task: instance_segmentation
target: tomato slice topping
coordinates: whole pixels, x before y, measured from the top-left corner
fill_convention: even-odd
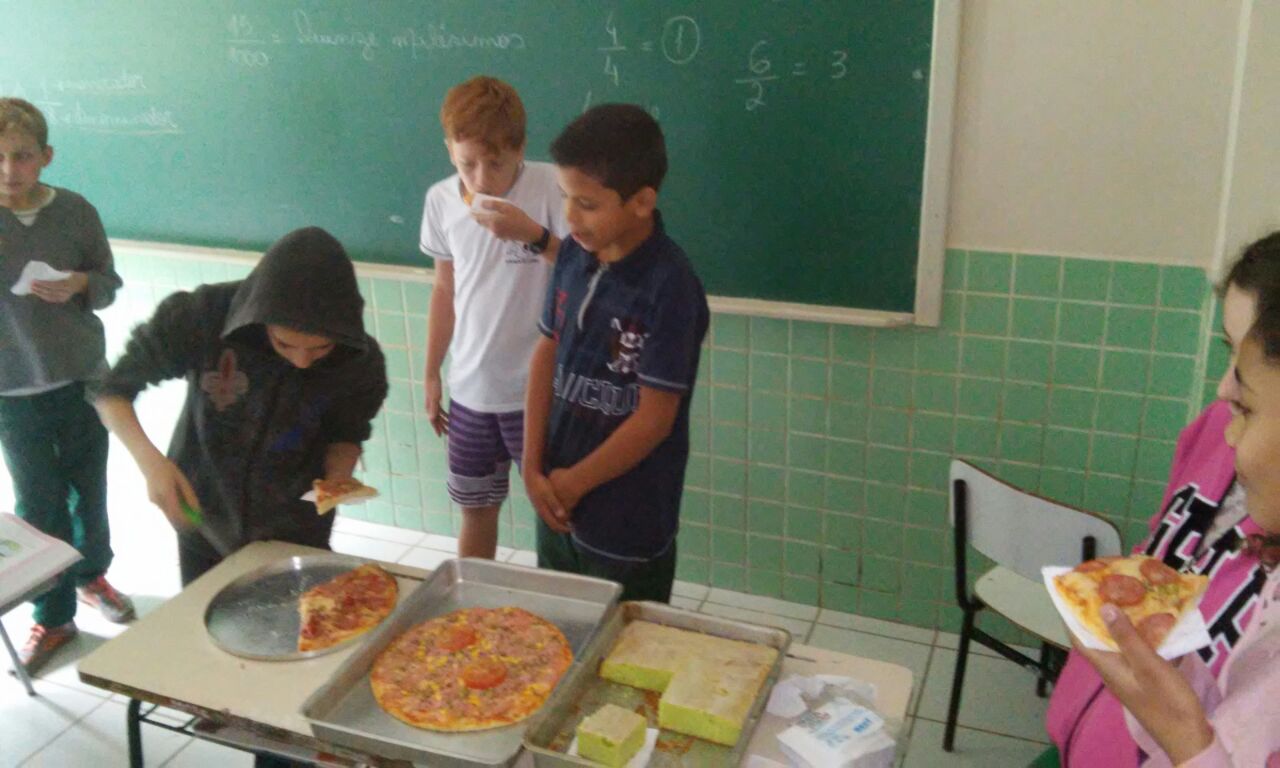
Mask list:
[[[475,632],[469,625],[456,625],[447,629],[442,635],[438,645],[443,650],[450,652],[457,652],[475,643],[478,638]]]
[[[502,683],[507,678],[507,671],[504,665],[494,660],[479,660],[463,668],[461,676],[464,684],[469,688],[479,690],[492,688]]]

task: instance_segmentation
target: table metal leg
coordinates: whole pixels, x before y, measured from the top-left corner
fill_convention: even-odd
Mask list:
[[[2,624],[0,624],[0,637],[12,661],[14,674],[22,683],[30,696],[36,695],[32,682],[25,668],[21,663],[18,655]]]
[[[130,768],[144,768],[143,752],[142,747],[140,709],[142,702],[136,699],[131,699],[127,708],[127,734]]]

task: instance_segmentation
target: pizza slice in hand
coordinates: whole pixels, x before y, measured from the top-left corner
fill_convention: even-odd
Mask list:
[[[1142,638],[1154,649],[1158,649],[1180,619],[1190,611],[1197,610],[1199,601],[1208,585],[1209,577],[1181,573],[1164,564],[1161,560],[1144,555],[1133,555],[1126,557],[1104,557],[1082,563],[1071,571],[1054,577],[1055,585],[1077,619],[1099,639],[1113,649],[1117,649],[1101,616],[1101,607],[1107,602],[1124,611]]]
[[[318,479],[313,481],[313,491],[317,514],[326,514],[338,505],[355,500],[375,497],[379,495],[377,490],[364,484],[353,478],[349,478],[342,480],[336,480]]]

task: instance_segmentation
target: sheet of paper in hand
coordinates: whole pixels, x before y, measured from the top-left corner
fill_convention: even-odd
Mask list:
[[[32,294],[32,283],[36,281],[54,281],[61,280],[71,277],[71,272],[58,270],[43,261],[34,260],[28,262],[24,267],[18,279],[12,287],[11,292],[16,295],[23,296]]]

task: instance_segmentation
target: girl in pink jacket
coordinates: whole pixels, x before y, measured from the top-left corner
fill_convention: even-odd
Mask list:
[[[1257,558],[1268,575],[1243,633],[1217,676],[1200,654],[1188,654],[1174,663],[1166,662],[1141,640],[1126,616],[1112,605],[1103,606],[1103,615],[1120,653],[1075,648],[1099,671],[1108,689],[1124,706],[1128,731],[1147,760],[1142,765],[1157,767],[1176,765],[1198,768],[1225,766],[1280,767],[1280,709],[1273,700],[1280,689],[1280,560],[1280,422],[1280,300],[1261,306],[1258,320],[1240,347],[1230,403],[1232,416],[1224,437],[1235,452],[1236,480],[1247,492],[1248,516],[1262,531],[1247,538],[1244,548]]]
[[[1266,577],[1257,557],[1239,546],[1245,539],[1263,532],[1254,519],[1244,513],[1246,493],[1236,477],[1234,451],[1223,436],[1232,415],[1228,403],[1236,393],[1235,351],[1257,319],[1259,301],[1280,301],[1280,235],[1279,231],[1249,246],[1226,278],[1222,304],[1222,327],[1233,354],[1216,391],[1219,399],[1180,434],[1161,511],[1150,522],[1151,535],[1134,550],[1158,557],[1177,570],[1210,576],[1210,586],[1200,606],[1214,642],[1199,653],[1213,676],[1220,674],[1258,604]],[[1084,657],[1073,651],[1055,685],[1047,716],[1048,733],[1059,750],[1062,766],[1137,768],[1143,754],[1126,727],[1124,708]]]

